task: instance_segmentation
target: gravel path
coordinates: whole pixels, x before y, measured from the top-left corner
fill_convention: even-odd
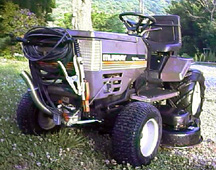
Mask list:
[[[194,68],[201,70],[203,72],[205,79],[206,90],[205,93],[205,99],[203,107],[203,111],[201,114],[201,123],[202,121],[201,127],[202,131],[202,135],[204,138],[204,140],[210,140],[215,142],[216,144],[216,65],[214,66],[213,66],[194,65],[191,67]]]
[[[196,146],[190,148],[180,149],[172,149],[172,153],[174,154],[181,155],[188,158],[189,160],[189,164],[192,164],[196,169],[200,169],[204,170],[209,169],[214,169],[216,170],[216,65],[214,66],[192,65],[192,68],[198,69],[202,71],[204,75],[205,79],[206,90],[205,93],[205,99],[203,107],[203,111],[201,114],[201,131],[203,138],[203,142],[200,144]]]

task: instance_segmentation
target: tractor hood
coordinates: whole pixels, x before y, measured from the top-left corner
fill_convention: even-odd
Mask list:
[[[101,43],[102,49],[102,54],[114,54],[133,55],[145,55],[147,54],[147,50],[146,46],[141,37],[124,34],[116,33],[105,32],[89,31],[88,31],[68,30],[69,34],[78,39],[82,41],[82,40],[90,41],[100,41]]]
[[[72,30],[68,30],[68,31],[73,37],[88,38],[94,38],[101,39],[112,40],[125,41],[132,42],[136,43],[138,41],[136,40],[140,38],[140,37],[128,35],[126,34],[117,33],[107,32],[92,31],[88,31]]]

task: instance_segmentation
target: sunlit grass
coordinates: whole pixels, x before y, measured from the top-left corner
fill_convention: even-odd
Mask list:
[[[93,169],[100,166],[103,170],[103,165],[98,165],[99,161],[95,161],[96,152],[92,153],[88,151],[91,150],[86,137],[82,135],[82,131],[80,134],[76,132],[78,130],[73,130],[66,128],[62,128],[59,133],[53,134],[49,134],[45,136],[40,136],[26,135],[22,134],[18,128],[16,121],[16,108],[19,101],[21,97],[25,92],[27,87],[22,79],[19,75],[22,70],[28,69],[28,63],[24,62],[7,60],[1,60],[0,67],[0,108],[1,112],[0,117],[0,169],[79,169],[88,165],[88,168]],[[83,163],[82,158],[83,156],[87,161],[88,159],[87,163]]]

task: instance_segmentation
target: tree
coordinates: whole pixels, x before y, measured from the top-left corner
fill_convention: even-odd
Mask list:
[[[46,22],[48,20],[50,20],[50,15],[52,11],[52,8],[56,7],[55,6],[55,0],[12,0],[10,1],[18,5],[20,5],[18,6],[22,9],[28,9],[32,12],[36,14],[37,17],[41,18],[45,18]],[[8,2],[6,0],[4,1]]]
[[[92,30],[91,10],[91,0],[71,0],[72,6],[72,29],[85,30]]]
[[[139,0],[139,5],[140,13],[142,13],[143,15],[144,11],[144,7],[143,0]]]
[[[198,52],[202,52],[203,48],[209,48],[213,51],[216,51],[216,45],[215,47],[216,39],[216,23],[214,19],[216,16],[215,5],[216,5],[214,0],[181,0],[178,2],[172,2],[172,4],[169,8],[167,12],[173,14],[179,15],[181,18],[182,31],[183,39],[183,47],[181,52],[184,53],[188,53],[189,55],[193,55]]]
[[[34,13],[30,12],[30,10],[28,9],[20,9],[18,5],[11,2],[6,2],[3,7],[3,8],[0,13],[2,21],[1,20],[0,26],[1,30],[0,31],[0,50],[4,50],[8,51],[10,50],[12,55],[13,55],[14,47],[14,45],[12,41],[11,40],[12,35],[14,35],[14,37],[22,36],[31,28],[35,26],[37,26],[45,24],[44,20],[40,19],[38,19]],[[17,51],[19,51],[20,50],[20,46],[16,46]]]
[[[1,14],[2,20],[1,26],[2,30],[0,30],[0,33],[3,34],[13,34],[16,36],[21,36],[25,33],[31,28],[35,26],[37,26],[45,24],[44,20],[38,19],[34,13],[30,12],[30,10],[28,9],[20,9],[19,6],[10,2],[6,2],[2,11],[0,14]]]
[[[199,2],[200,4],[205,10],[207,12],[210,14],[210,21],[212,22],[214,19],[215,14],[216,10],[216,0],[198,0],[198,4]]]
[[[123,26],[123,24],[119,19],[119,15],[117,14],[108,14],[103,11],[101,11],[95,6],[93,6],[92,15],[91,13],[92,17],[93,26],[94,30],[109,32],[116,32],[121,33],[125,32],[125,30]]]

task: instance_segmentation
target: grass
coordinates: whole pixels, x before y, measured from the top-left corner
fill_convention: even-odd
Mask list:
[[[97,131],[81,128],[63,128],[58,133],[39,136],[27,135],[22,134],[19,129],[16,122],[16,107],[22,95],[26,90],[26,85],[19,75],[22,70],[28,69],[26,61],[16,61],[0,59],[0,137],[0,169],[3,170],[9,169],[28,170],[46,169],[53,170],[107,170],[109,169],[118,170],[122,169],[127,170],[134,169],[129,165],[119,165],[110,157],[111,150],[110,137],[107,135],[99,135]],[[184,155],[185,149],[170,149],[160,148],[158,156],[153,160],[151,164],[145,167],[136,169],[166,170],[169,169],[213,169],[211,163],[207,164],[200,164],[199,162],[193,161],[187,155]],[[198,156],[203,154],[206,149],[201,149],[200,151],[196,148],[186,149],[186,150]]]

